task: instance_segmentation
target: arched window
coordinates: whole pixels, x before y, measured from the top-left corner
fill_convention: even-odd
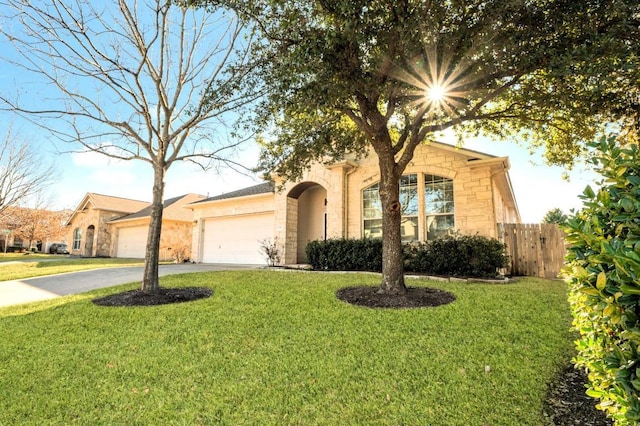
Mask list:
[[[81,228],[76,228],[74,229],[73,238],[73,249],[75,250],[79,250],[81,246],[82,231]]]
[[[455,226],[454,211],[453,180],[447,178],[431,175],[425,175],[424,184],[424,191],[426,223],[426,240],[432,240],[444,236]]]

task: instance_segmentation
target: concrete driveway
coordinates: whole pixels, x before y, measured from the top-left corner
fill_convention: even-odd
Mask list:
[[[72,294],[77,294],[101,288],[138,281],[142,282],[143,266],[128,267],[106,268],[75,272],[11,281],[0,281],[0,307],[8,306],[50,299]],[[186,264],[159,265],[159,276],[184,273],[246,269],[255,269],[260,267],[255,265],[203,264]]]

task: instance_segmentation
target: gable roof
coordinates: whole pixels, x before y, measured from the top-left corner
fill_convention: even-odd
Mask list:
[[[204,196],[197,194],[190,193],[168,199],[163,202],[163,220],[171,220],[187,222],[191,221],[193,218],[193,212],[184,206],[205,198]],[[151,205],[149,205],[140,210],[120,218],[112,220],[108,223],[115,223],[150,217],[151,213]]]
[[[129,214],[135,212],[148,206],[149,202],[120,197],[94,193],[87,193],[83,198],[74,211],[69,217],[65,224],[65,225],[69,225],[78,213],[86,210],[91,207],[96,210],[102,210],[124,214]]]
[[[208,198],[192,203],[192,205],[208,202],[242,197],[272,193],[275,193],[275,183],[272,181],[268,181],[263,183],[231,192]]]

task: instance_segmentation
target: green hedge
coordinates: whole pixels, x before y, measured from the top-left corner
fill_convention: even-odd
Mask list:
[[[311,241],[306,248],[307,260],[314,270],[355,271],[380,271],[382,263],[382,240],[378,239],[330,239],[322,241]]]
[[[405,269],[410,272],[423,273],[438,275],[466,277],[495,278],[498,274],[498,270],[508,265],[508,258],[505,245],[498,240],[476,235],[454,235],[424,243],[418,243],[407,246],[405,250]]]
[[[505,253],[505,245],[496,240],[480,236],[469,236],[456,235],[424,243],[412,243],[404,245],[405,272],[447,276],[495,278],[499,269],[507,266],[508,258]],[[313,241],[306,246],[307,260],[313,269],[320,270],[381,271],[382,259],[382,239],[330,239],[323,241]]]
[[[618,425],[637,424],[640,420],[640,357],[638,351],[640,340],[640,199],[640,153],[636,145],[620,148],[614,138],[604,139],[590,146],[597,151],[590,161],[604,178],[599,184],[601,188],[596,192],[588,186],[582,196],[583,208],[571,216],[566,225],[567,241],[570,245],[564,272],[569,286],[569,299],[576,329],[580,332],[581,337],[577,344],[578,354],[575,359],[576,365],[586,369],[590,380],[588,394],[600,400],[598,408],[606,411]]]

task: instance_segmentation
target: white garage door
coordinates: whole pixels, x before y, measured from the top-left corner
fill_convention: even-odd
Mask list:
[[[148,225],[143,226],[124,228],[120,228],[118,232],[117,252],[116,256],[119,258],[144,258],[145,256],[148,231]]]
[[[203,254],[202,258],[204,263],[262,264],[266,264],[266,259],[260,251],[261,240],[273,238],[273,213],[210,219],[206,220],[204,225]]]

